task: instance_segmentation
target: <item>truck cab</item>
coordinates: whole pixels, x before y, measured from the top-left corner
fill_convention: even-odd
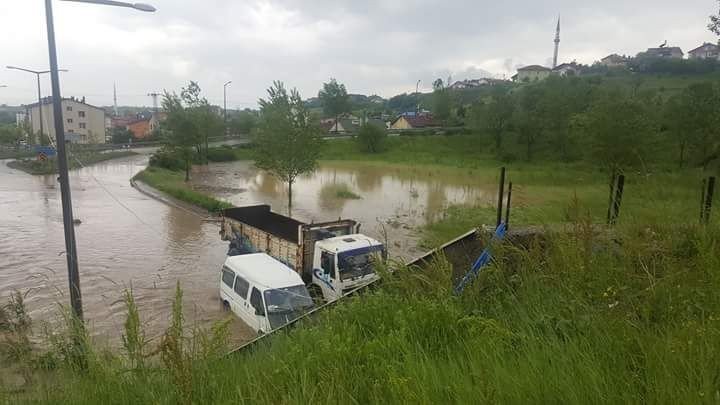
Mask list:
[[[352,234],[319,240],[315,244],[312,277],[312,288],[322,293],[323,300],[330,301],[338,299],[347,293],[378,278],[374,268],[374,262],[386,260],[386,249],[384,245],[376,240],[361,234]]]

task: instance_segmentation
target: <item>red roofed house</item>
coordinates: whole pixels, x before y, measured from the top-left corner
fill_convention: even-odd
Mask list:
[[[402,130],[407,129],[430,128],[439,126],[430,113],[416,113],[412,112],[410,113],[404,113],[391,122],[390,129]]]

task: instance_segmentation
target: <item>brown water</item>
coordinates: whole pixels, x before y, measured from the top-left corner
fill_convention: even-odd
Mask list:
[[[392,256],[407,259],[414,258],[423,252],[418,246],[419,238],[417,228],[440,218],[450,204],[492,204],[496,194],[493,186],[486,184],[488,179],[480,179],[460,170],[401,166],[356,162],[324,162],[316,172],[299,178],[293,188],[293,216],[299,220],[320,222],[337,219],[338,217],[355,219],[363,223],[361,231],[382,241],[386,232]],[[192,180],[195,188],[229,201],[235,205],[270,204],[275,212],[287,213],[287,186],[265,172],[257,170],[250,161],[233,162],[213,164],[208,167],[198,168]],[[361,198],[357,199],[341,198],[336,194],[340,185]]]
[[[167,326],[176,282],[180,281],[183,288],[186,314],[190,323],[205,326],[226,317],[219,303],[218,288],[218,270],[225,257],[228,245],[218,237],[218,225],[195,213],[168,205],[146,196],[130,186],[129,179],[147,165],[147,156],[139,156],[105,162],[70,173],[75,217],[83,222],[76,228],[83,300],[86,318],[94,335],[118,344],[126,313],[122,298],[123,289],[132,286],[148,335],[157,338]],[[300,178],[294,187],[294,217],[306,221],[324,221],[341,217],[355,219],[363,223],[362,232],[384,241],[383,228],[387,232],[391,256],[409,258],[419,255],[417,227],[440,217],[449,203],[492,203],[494,191],[472,176],[453,171],[358,163],[324,163],[316,173]],[[29,292],[26,301],[33,320],[53,320],[58,313],[58,304],[68,302],[66,266],[60,197],[55,176],[32,176],[9,168],[0,160],[0,302],[4,302],[13,291]],[[278,212],[287,212],[287,193],[285,185],[255,168],[248,162],[232,162],[196,168],[193,174],[193,186],[239,205],[269,203]],[[254,334],[235,317],[231,326],[234,343],[248,340]],[[337,196],[338,184],[359,195],[361,199],[344,199]]]
[[[75,217],[83,222],[76,228],[81,284],[85,316],[94,335],[117,343],[126,314],[122,298],[123,289],[131,286],[149,337],[157,337],[168,324],[175,284],[179,279],[184,291],[184,302],[189,324],[205,326],[226,316],[219,303],[218,286],[218,270],[224,259],[227,245],[218,238],[218,224],[204,221],[199,215],[161,203],[140,193],[130,186],[129,179],[147,164],[147,157],[140,156],[106,162],[70,173]],[[59,188],[55,176],[32,176],[9,168],[0,160],[0,302],[4,303],[13,290],[28,292],[26,300],[31,316],[37,320],[55,320],[58,313],[58,304],[68,302],[66,262]],[[234,341],[248,340],[253,334],[240,320],[234,320],[231,326]]]

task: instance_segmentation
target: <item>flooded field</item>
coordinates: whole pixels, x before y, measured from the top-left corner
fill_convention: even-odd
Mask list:
[[[191,211],[173,207],[146,196],[130,186],[129,179],[147,165],[146,155],[110,161],[72,172],[71,179],[75,217],[83,222],[76,228],[85,315],[95,336],[117,345],[125,317],[122,291],[132,286],[148,336],[158,337],[167,325],[175,283],[180,280],[185,296],[186,314],[190,323],[206,326],[226,316],[219,302],[217,272],[225,257],[228,245],[218,237],[218,225]],[[475,178],[437,170],[416,169],[391,165],[325,162],[315,174],[300,178],[295,186],[293,216],[304,221],[325,221],[340,217],[358,219],[363,225],[361,231],[381,240],[387,235],[392,256],[406,258],[418,256],[416,228],[440,217],[447,206],[454,203],[493,203],[494,187]],[[14,290],[28,293],[26,301],[34,320],[52,320],[58,313],[58,304],[67,304],[67,279],[59,188],[55,176],[32,176],[9,168],[0,160],[0,299],[3,303]],[[194,168],[192,183],[194,187],[238,205],[269,204],[278,212],[287,213],[287,193],[285,185],[255,169],[251,162],[233,162]],[[234,319],[231,329],[234,343],[248,340],[254,335],[241,321]],[[347,193],[356,195],[347,199]]]
[[[386,232],[392,256],[407,259],[416,257],[423,252],[418,246],[418,227],[440,218],[449,204],[493,204],[497,192],[492,179],[480,179],[454,169],[446,170],[434,168],[430,169],[361,162],[323,162],[316,173],[299,178],[293,188],[293,216],[299,220],[319,222],[341,218],[352,218],[363,223],[361,231],[382,241]],[[229,201],[235,205],[270,204],[275,211],[287,214],[287,186],[266,173],[256,169],[251,162],[241,161],[215,164],[197,169],[192,180],[195,188]],[[348,191],[356,196],[347,195]]]

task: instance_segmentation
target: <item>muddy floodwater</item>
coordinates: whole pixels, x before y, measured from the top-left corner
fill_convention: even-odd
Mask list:
[[[333,220],[340,217],[355,219],[362,223],[361,231],[384,242],[386,234],[391,256],[407,260],[417,257],[424,252],[418,246],[419,239],[418,228],[441,217],[450,204],[492,204],[497,193],[491,179],[480,179],[460,170],[416,167],[360,162],[323,162],[315,173],[300,177],[293,187],[293,217],[306,222],[319,222]],[[270,204],[275,211],[287,214],[287,186],[268,174],[255,168],[252,162],[242,161],[213,164],[207,167],[198,168],[192,180],[194,188],[231,202],[235,205]],[[348,191],[356,196],[349,198],[338,191]]]
[[[227,251],[227,243],[220,240],[218,224],[197,213],[165,204],[132,188],[129,179],[147,165],[147,156],[138,156],[105,162],[70,173],[75,217],[82,222],[76,228],[81,284],[85,315],[94,336],[117,345],[125,317],[125,307],[122,301],[123,290],[132,286],[148,336],[157,338],[167,326],[176,282],[180,281],[184,291],[185,312],[190,324],[206,326],[227,316],[220,307],[218,291],[218,271]],[[438,170],[374,164],[324,162],[316,173],[300,178],[295,185],[293,216],[304,221],[326,221],[340,217],[356,219],[362,223],[361,231],[380,240],[387,234],[391,255],[407,259],[419,255],[417,227],[440,217],[447,205],[457,203],[492,203],[494,192],[492,187],[471,176],[444,173]],[[33,176],[9,168],[0,160],[0,299],[3,304],[14,290],[27,293],[26,303],[34,320],[52,322],[58,314],[58,305],[68,302],[66,263],[59,187],[55,176]],[[193,187],[240,205],[266,203],[282,214],[287,212],[287,193],[285,185],[253,167],[252,162],[231,162],[196,168],[193,173]],[[241,321],[234,318],[231,327],[234,344],[248,340],[254,335]],[[356,199],[341,197],[348,192],[356,194]]]
[[[117,344],[126,314],[122,298],[123,289],[132,287],[148,337],[158,337],[167,326],[176,282],[180,281],[184,291],[185,312],[190,324],[205,326],[226,316],[219,303],[218,270],[225,257],[226,243],[218,239],[218,224],[205,221],[202,216],[164,204],[141,193],[131,187],[129,179],[147,165],[147,157],[140,156],[110,161],[70,172],[75,217],[82,222],[76,229],[79,264],[84,311],[92,332],[98,339],[108,339],[111,344]],[[33,176],[9,168],[0,160],[0,302],[4,303],[14,290],[28,293],[26,301],[33,320],[54,321],[57,317],[59,304],[68,303],[68,291],[60,193],[55,176]],[[231,328],[234,341],[248,340],[253,334],[240,320],[233,320]]]

